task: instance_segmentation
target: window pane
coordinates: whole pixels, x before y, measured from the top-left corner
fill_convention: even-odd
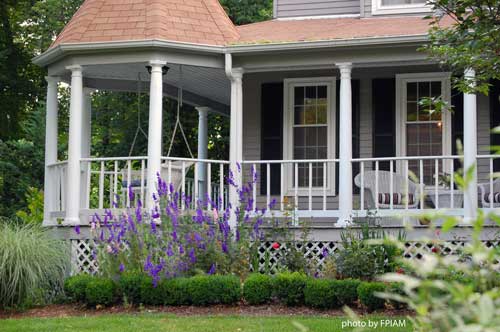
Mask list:
[[[382,6],[390,6],[401,5],[420,4],[425,4],[426,0],[381,0],[382,2]]]
[[[318,86],[317,89],[318,93],[317,91],[318,97],[317,95],[318,101],[319,102],[321,102],[326,103],[327,95],[327,86]]]
[[[304,88],[306,89],[306,94],[305,105],[315,105],[316,103],[316,87],[314,86],[308,86]]]
[[[407,84],[407,100],[410,101],[417,101],[418,97],[417,96],[417,83],[413,82]]]
[[[305,141],[305,132],[306,128],[300,127],[298,128],[294,128],[294,146],[297,147],[304,147],[306,146]]]
[[[304,87],[295,87],[294,90],[294,102],[295,106],[304,105]]]
[[[302,106],[296,106],[294,109],[294,122],[296,125],[300,125],[305,123],[305,116],[304,107]]]
[[[408,102],[407,105],[407,121],[416,121],[417,119],[417,108],[418,110],[417,103],[415,102]]]
[[[442,140],[442,129],[440,123],[421,123],[417,124],[407,124],[407,156],[428,156],[441,155],[443,151]],[[423,166],[424,170],[423,171],[424,183],[432,185],[435,171],[434,166],[434,161],[430,161],[424,161]],[[409,164],[410,170],[417,175],[419,175],[419,162],[413,162]]]
[[[419,99],[425,98],[426,97],[430,97],[430,82],[419,82],[418,85],[418,95]]]
[[[327,124],[327,104],[319,104],[317,107],[317,123],[320,124]]]
[[[316,107],[314,106],[305,106],[305,119],[304,124],[316,124]]]
[[[434,81],[436,82],[431,82],[431,97],[439,97],[441,94],[441,82],[439,81]]]

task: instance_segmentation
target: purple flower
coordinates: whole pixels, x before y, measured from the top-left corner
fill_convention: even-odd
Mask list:
[[[78,225],[77,224],[74,228],[75,233],[79,235],[81,234],[80,226]]]
[[[133,202],[135,198],[135,194],[134,193],[131,185],[129,185],[128,189],[128,193],[129,201],[132,202]]]
[[[210,275],[211,275],[215,274],[216,270],[216,265],[214,264],[216,263],[212,264],[208,272],[206,273]]]
[[[328,257],[329,253],[327,247],[325,247],[327,246],[323,247],[322,251],[322,255],[324,258]]]
[[[196,263],[196,259],[195,252],[194,248],[191,248],[189,252],[189,255],[191,263],[194,263],[192,264]]]
[[[179,244],[179,254],[184,254],[184,246],[183,248],[182,244]]]
[[[121,263],[119,267],[120,274],[121,273],[123,273],[125,269],[125,267],[123,263]]]

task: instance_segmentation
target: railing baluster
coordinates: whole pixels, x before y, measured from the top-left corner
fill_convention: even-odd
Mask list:
[[[103,209],[104,191],[104,180],[105,166],[104,161],[101,161],[100,169],[99,182],[99,209]]]
[[[489,174],[490,172],[489,181],[489,200],[490,208],[493,208],[494,206],[494,201],[493,182],[493,176],[494,172],[493,167],[493,158],[489,158]]]
[[[294,176],[295,186],[294,191],[295,189],[294,196],[295,194],[294,199],[295,209],[293,210],[298,210],[299,206],[298,195],[298,185],[299,187],[298,180],[298,163],[296,162],[291,164],[294,165]]]
[[[390,200],[390,210],[393,210],[393,180],[393,160],[391,160],[389,161],[390,165]]]
[[[420,209],[424,209],[424,201],[425,197],[424,192],[424,176],[423,159],[420,159],[419,162],[419,188],[420,194],[419,192],[420,198]]]
[[[253,201],[252,204],[252,208],[253,212],[256,211],[257,190],[257,183],[253,183],[254,177],[254,173],[256,172],[257,168],[256,169],[256,164],[253,164],[252,167],[253,167],[252,176],[253,189],[252,196]]]
[[[218,199],[220,198],[221,205],[219,208],[219,210],[223,210],[224,208],[225,197],[224,196],[224,165],[222,164],[220,164],[219,169],[219,196],[221,196],[216,199]]]
[[[362,160],[360,163],[360,207],[363,212],[364,208],[364,204],[365,206],[364,197],[365,192],[364,183],[364,163]]]
[[[130,208],[131,204],[130,199],[129,190],[133,190],[131,180],[132,182],[131,169],[132,165],[131,160],[127,160],[127,178],[126,205],[127,208]]]
[[[323,164],[323,210],[326,211],[327,209],[327,175],[328,173],[327,164],[325,161]]]
[[[169,186],[172,182],[172,160],[168,160],[168,171],[167,173]],[[174,188],[174,191],[178,190],[176,189],[178,188]]]
[[[405,160],[405,182],[405,198],[406,196],[405,203],[405,209],[408,210],[409,206],[409,181],[408,177],[409,165],[409,161],[407,160]]]
[[[438,193],[439,175],[439,161],[436,157],[435,162],[435,171],[434,169],[435,177],[434,175],[435,180],[435,184],[434,189],[435,193],[435,203],[436,201],[435,208],[438,209],[439,209],[439,197]]]
[[[198,175],[199,163],[197,160],[194,165],[195,166],[194,169],[194,192],[193,199],[194,207],[196,210],[197,203],[196,203],[199,199],[199,177]]]
[[[87,196],[85,199],[86,204],[86,208],[89,209],[90,207],[90,198],[91,194],[90,189],[91,191],[91,161],[88,161],[87,164],[86,190],[86,194]]]
[[[453,208],[454,208],[454,160],[452,159],[450,163],[450,207]],[[459,206],[458,208],[460,208]]]
[[[206,195],[208,200],[207,205],[208,209],[212,209],[213,208],[212,201],[212,191],[211,172],[211,163],[207,163],[207,170],[206,179],[207,183],[206,188]]]
[[[144,195],[145,189],[145,161],[143,158],[141,161],[141,171],[140,186],[141,184],[140,193],[140,198],[143,204],[145,203]]]
[[[186,181],[185,175],[186,177],[185,170],[185,162],[183,161],[181,165],[182,169],[181,170],[182,175],[181,180],[182,187],[181,204],[181,210],[184,210],[185,208],[186,190]]]
[[[270,171],[270,163],[267,163],[266,166],[266,206],[267,204],[266,208],[269,208],[270,202],[270,198],[271,192],[270,187],[271,189],[270,180],[271,176]]]
[[[309,211],[312,211],[312,195],[313,177],[313,173],[312,164],[310,161],[308,165],[309,177],[309,183],[308,194],[309,192],[308,199],[308,203]]]
[[[280,211],[284,211],[284,164],[282,163],[280,163]]]
[[[375,163],[375,208],[378,209],[379,207],[379,163],[378,159]]]
[[[119,196],[118,193],[118,161],[114,161],[114,171],[113,188],[113,192],[115,197],[112,199],[116,199],[117,196]],[[116,202],[118,208],[118,206],[119,202]]]

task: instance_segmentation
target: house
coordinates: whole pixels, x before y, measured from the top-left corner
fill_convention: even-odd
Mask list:
[[[495,83],[490,97],[455,93],[450,86],[450,75],[417,49],[427,40],[428,21],[422,18],[431,12],[424,0],[275,0],[273,20],[241,26],[234,26],[217,0],[86,0],[49,49],[33,61],[48,69],[45,195],[44,225],[87,225],[90,216],[107,208],[122,209],[137,203],[126,194],[128,185],[151,208],[157,172],[194,198],[206,194],[237,204],[235,188],[225,186],[224,179],[232,169],[237,180],[247,179],[252,168],[260,175],[253,192],[256,206],[278,201],[272,213],[278,216],[291,212],[299,218],[312,218],[331,227],[345,226],[353,218],[365,216],[374,210],[381,218],[434,210],[474,219],[478,207],[489,211],[499,206],[492,193],[500,191],[490,175],[497,169],[497,156],[490,154],[490,145],[498,142],[489,129],[499,124],[499,85]],[[148,156],[94,158],[90,154],[90,95],[94,89],[149,93]],[[162,154],[166,142],[162,142],[162,98],[179,98],[199,111],[199,142],[197,158],[178,158]],[[230,116],[230,154],[227,160],[207,160],[207,112],[216,112]],[[57,159],[57,132],[58,120],[57,87],[61,81],[71,85],[68,160]],[[453,176],[444,183],[438,179],[462,169],[462,160],[466,169],[477,163],[470,186],[463,193],[454,183]],[[454,105],[454,112],[430,113],[421,99],[438,96]],[[456,139],[464,141],[463,155],[456,148]],[[473,78],[473,69],[465,74]],[[452,24],[444,18],[442,24]]]

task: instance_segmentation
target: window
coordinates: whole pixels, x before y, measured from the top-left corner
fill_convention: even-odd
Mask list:
[[[430,7],[426,4],[428,0],[372,0],[372,15],[385,14],[413,13],[427,12],[430,11]]]
[[[450,101],[449,74],[414,74],[412,75],[397,75],[397,94],[399,101],[397,114],[400,119],[396,122],[400,124],[397,150],[401,156],[426,156],[451,155],[451,114],[447,111],[441,113],[429,111],[429,106],[421,103],[423,98],[431,98],[442,97],[445,101]],[[434,184],[435,161],[426,159],[423,163],[423,177],[426,184]],[[410,161],[408,165],[411,171],[419,177],[419,161]],[[441,172],[445,165],[440,162],[439,167]]]
[[[303,159],[334,159],[334,128],[332,124],[334,120],[333,106],[334,80],[330,78],[319,78],[317,79],[293,79],[285,80],[285,108],[284,131],[285,135],[284,144],[284,159],[298,160]],[[322,163],[312,163],[312,185],[316,190],[321,189],[326,185],[327,189],[334,189],[333,163],[329,163],[327,167]],[[309,189],[309,163],[298,163],[298,192]],[[289,192],[294,191],[295,183],[294,168],[290,163],[287,167],[285,179],[287,183],[286,187]]]

